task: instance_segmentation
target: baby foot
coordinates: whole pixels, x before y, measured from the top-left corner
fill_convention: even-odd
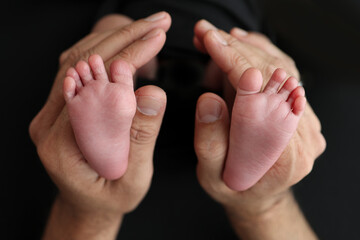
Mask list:
[[[241,191],[248,189],[252,186],[267,172],[280,156],[289,142],[297,127],[300,117],[304,110],[306,102],[304,89],[298,85],[297,81],[294,77],[290,77],[280,89],[280,85],[286,80],[286,72],[280,68],[276,70],[267,84],[263,92],[260,92],[263,80],[260,70],[252,68],[246,71],[242,76],[239,83],[232,113],[229,148],[223,178],[228,187],[234,190]]]
[[[136,109],[136,101],[133,89],[133,80],[132,73],[129,66],[126,62],[119,60],[112,63],[110,67],[110,79],[107,75],[103,61],[101,57],[97,55],[89,56],[88,63],[81,61],[74,68],[70,68],[64,81],[63,89],[70,120],[75,136],[79,148],[91,167],[101,176],[110,180],[116,179],[122,176],[126,170],[129,150],[130,138],[130,129]]]

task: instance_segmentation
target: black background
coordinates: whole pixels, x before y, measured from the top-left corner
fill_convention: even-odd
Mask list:
[[[294,58],[302,74],[309,101],[322,122],[324,135],[327,140],[327,150],[316,162],[312,173],[294,188],[297,198],[310,222],[321,239],[359,239],[358,235],[360,191],[360,161],[358,151],[360,128],[360,59],[360,25],[359,16],[360,10],[358,1],[300,1],[274,0],[265,2],[265,21],[275,33],[277,44]],[[36,239],[40,238],[56,189],[46,174],[36,154],[36,150],[28,136],[28,125],[45,101],[56,73],[60,53],[88,33],[102,1],[51,1],[14,2],[1,8],[0,34],[1,104],[3,109],[1,114],[2,144],[1,172],[0,239]],[[122,239],[236,239],[221,208],[204,193],[196,181],[195,170],[196,159],[192,149],[192,124],[196,95],[179,103],[179,96],[170,91],[168,108],[155,157],[155,173],[151,189],[138,209],[126,217],[119,235]],[[187,116],[178,124],[179,112]]]

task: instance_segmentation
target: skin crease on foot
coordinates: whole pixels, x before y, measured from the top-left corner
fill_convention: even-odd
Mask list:
[[[224,181],[229,188],[238,191],[242,191],[246,190],[255,184],[267,172],[280,156],[289,142],[297,127],[300,118],[305,108],[306,100],[304,96],[305,92],[303,88],[299,86],[297,80],[293,77],[286,79],[287,75],[285,71],[281,69],[277,69],[271,77],[263,92],[260,92],[263,81],[263,79],[260,71],[254,68],[249,68],[242,76],[239,82],[236,96],[233,108],[230,133],[230,143],[223,176]]]
[[[70,68],[64,81],[64,95],[67,105],[70,120],[75,136],[78,145],[89,164],[100,176],[110,180],[116,179],[122,176],[126,170],[129,151],[130,129],[136,109],[136,101],[133,88],[133,79],[131,70],[129,66],[125,61],[119,60],[113,62],[110,67],[110,76],[107,75],[102,58],[98,55],[93,55],[89,57],[88,62],[82,61],[78,62],[75,68]]]

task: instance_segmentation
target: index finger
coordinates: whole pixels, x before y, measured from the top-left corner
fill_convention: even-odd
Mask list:
[[[93,54],[98,54],[102,57],[105,62],[113,57],[123,49],[128,46],[135,41],[143,37],[148,33],[153,30],[157,28],[163,29],[166,33],[170,27],[171,21],[170,15],[165,12],[159,12],[148,17],[134,22],[126,26],[115,32],[97,45],[85,52],[81,58],[86,59]]]

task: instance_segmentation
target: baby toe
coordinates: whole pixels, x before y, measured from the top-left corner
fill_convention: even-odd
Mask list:
[[[281,83],[282,83],[285,81],[287,74],[284,70],[279,68],[275,70],[265,88],[264,89],[264,93],[270,94],[274,94],[278,92],[278,90],[280,87]]]
[[[104,63],[100,55],[91,55],[88,60],[90,67],[94,75],[94,77],[96,80],[109,81],[107,73],[105,68]]]
[[[299,86],[298,82],[295,77],[291,77],[287,79],[287,80],[281,88],[278,93],[284,100],[286,100],[288,99],[291,92],[298,86]]]
[[[85,61],[79,61],[76,66],[75,68],[79,75],[82,83],[84,86],[90,82],[90,81],[94,80],[91,72],[90,67]]]

